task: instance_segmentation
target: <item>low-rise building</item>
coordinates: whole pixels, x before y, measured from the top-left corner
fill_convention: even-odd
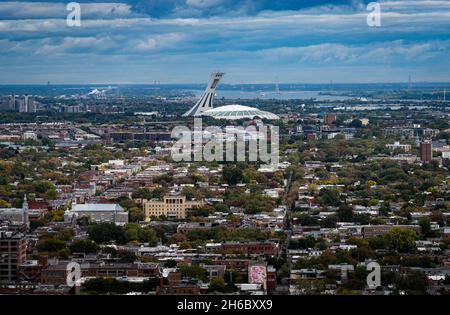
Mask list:
[[[91,222],[103,222],[114,223],[117,225],[123,225],[128,223],[128,213],[118,204],[78,204],[74,203],[76,204],[72,204],[72,209],[65,212],[64,217],[65,223],[73,223],[78,219],[84,217],[88,217]]]
[[[249,242],[245,243],[239,242],[227,242],[222,244],[221,251],[228,253],[242,253],[248,255],[266,255],[277,256],[278,252],[278,247],[276,243],[270,242]]]
[[[11,224],[16,225],[20,225],[24,224],[29,225],[29,209],[27,200],[26,195],[23,202],[22,208],[0,208],[0,221],[5,221],[10,223]]]
[[[389,150],[393,151],[397,150],[401,150],[405,152],[410,152],[411,150],[411,145],[407,144],[401,144],[401,143],[397,141],[392,144],[386,144],[386,146]]]
[[[370,226],[363,226],[362,229],[362,234],[364,238],[368,238],[373,237],[382,236],[388,233],[393,229],[395,228],[408,229],[412,230],[418,234],[421,233],[421,227],[417,225],[372,225]]]

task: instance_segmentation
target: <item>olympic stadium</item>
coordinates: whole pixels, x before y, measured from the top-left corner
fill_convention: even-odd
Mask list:
[[[279,116],[269,112],[260,110],[256,108],[245,106],[234,104],[236,105],[228,105],[215,108],[203,112],[203,116],[208,116],[217,119],[237,120],[242,119],[253,119],[260,118],[258,119],[278,120]]]
[[[224,75],[224,73],[216,72],[211,75],[211,78],[205,91],[197,103],[187,112],[182,116],[187,117],[199,117],[203,116],[226,120],[254,119],[259,118],[259,119],[278,120],[280,117],[272,113],[255,108],[236,104],[223,106],[215,108],[213,106],[213,101],[215,96],[215,92],[219,82]]]

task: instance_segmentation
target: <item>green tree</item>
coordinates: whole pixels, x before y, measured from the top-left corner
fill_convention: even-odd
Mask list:
[[[413,230],[409,229],[405,229],[396,227],[394,228],[385,235],[386,242],[389,249],[396,251],[400,253],[407,253],[415,251],[415,246],[416,234]]]
[[[424,236],[431,236],[432,232],[431,227],[431,221],[428,217],[424,217],[424,218],[419,219],[419,226],[421,227],[421,231]]]
[[[340,197],[340,192],[335,189],[331,189],[325,188],[319,191],[319,200],[321,204],[331,206],[338,206],[341,204]]]
[[[227,286],[225,282],[222,278],[216,278],[218,277],[211,279],[211,281],[208,288],[208,292],[216,292],[225,293],[229,292],[229,288]]]
[[[347,222],[351,222],[353,219],[354,213],[353,215],[353,210],[352,206],[344,204],[345,205],[342,205],[338,208],[337,215],[340,221]]]
[[[399,290],[406,290],[410,294],[418,294],[422,295],[426,293],[427,285],[427,279],[426,275],[419,271],[415,271],[403,276],[398,274],[394,279],[394,283]]]
[[[327,228],[335,228],[337,223],[339,219],[338,217],[334,215],[330,215],[323,219],[320,223],[322,227]]]
[[[172,259],[170,259],[166,261],[164,265],[164,267],[169,268],[175,268],[177,266],[177,262],[174,260]]]
[[[63,249],[66,247],[65,242],[55,237],[47,237],[38,243],[37,247],[40,252],[58,252],[58,251]]]
[[[118,254],[118,255],[120,262],[125,263],[134,263],[138,258],[134,253],[134,252],[129,251],[125,251]]]
[[[318,219],[310,215],[306,214],[301,214],[297,216],[296,215],[296,220],[303,226],[314,226],[319,225],[319,223]]]
[[[98,244],[112,242],[110,241],[115,241],[123,245],[127,241],[123,230],[120,226],[118,226],[113,223],[100,223],[98,224],[94,224],[89,226],[88,231],[90,239],[94,241]]]
[[[207,273],[206,269],[203,268],[198,265],[194,264],[190,265],[181,265],[179,268],[180,272],[183,278],[184,277],[193,278],[201,280],[205,282],[207,281]]]
[[[55,188],[55,187],[51,182],[47,181],[36,181],[34,184],[34,188],[37,193],[45,193],[50,190],[54,190]]]
[[[0,208],[9,208],[10,206],[10,204],[6,201],[2,199],[0,201]]]
[[[80,240],[73,242],[69,247],[71,253],[96,253],[98,250],[98,246],[95,242],[88,240]]]
[[[242,181],[243,179],[243,173],[242,169],[232,165],[225,165],[222,171],[222,176],[224,181],[229,185],[235,185]]]

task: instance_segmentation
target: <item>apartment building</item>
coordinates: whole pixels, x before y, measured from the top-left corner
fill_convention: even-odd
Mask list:
[[[368,238],[380,236],[383,236],[390,232],[391,230],[395,228],[408,229],[413,231],[420,235],[421,231],[421,227],[417,225],[375,225],[371,226],[367,225],[362,227],[362,234],[364,238]]]
[[[195,209],[193,208],[201,207],[205,204],[204,201],[188,201],[185,196],[165,196],[162,201],[157,200],[143,201],[143,207],[146,221],[150,221],[152,217],[157,217],[164,216],[170,219],[185,219],[187,216],[190,210]]]
[[[0,231],[0,282],[10,282],[17,281],[19,277],[19,269],[22,264],[26,261],[26,240],[24,234],[10,231]]]

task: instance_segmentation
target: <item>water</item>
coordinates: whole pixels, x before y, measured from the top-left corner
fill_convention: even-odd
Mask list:
[[[340,101],[352,99],[353,97],[342,96],[332,95],[319,95],[320,91],[282,91],[278,92],[270,91],[245,91],[223,90],[218,90],[216,93],[216,99],[222,99],[220,98],[231,99],[262,99],[266,100],[273,99],[281,100],[298,99],[315,99],[319,101],[323,101],[327,100],[334,101]],[[202,96],[203,90],[189,90],[193,93],[198,97]]]

